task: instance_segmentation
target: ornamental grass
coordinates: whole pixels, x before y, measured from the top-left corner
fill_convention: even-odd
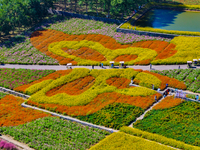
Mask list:
[[[45,117],[50,116],[50,115],[39,111],[27,108],[22,107],[21,104],[25,101],[21,98],[12,96],[13,95],[8,95],[1,99],[0,100],[0,105],[1,109],[0,114],[0,127],[5,126],[15,126],[29,122],[30,122],[39,118],[41,118]]]

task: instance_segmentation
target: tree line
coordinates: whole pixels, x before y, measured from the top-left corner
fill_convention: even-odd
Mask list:
[[[138,9],[138,7],[146,3],[153,1],[158,1],[156,0],[0,0],[0,36],[2,32],[6,35],[10,33],[12,30],[13,32],[18,28],[24,27],[22,28],[28,27],[32,25],[41,21],[44,17],[48,15],[48,9],[50,8],[54,8],[54,3],[58,3],[62,1],[62,3],[64,3],[66,9],[67,4],[68,5],[75,5],[75,13],[76,11],[76,6],[80,5],[84,5],[86,13],[87,13],[89,8],[95,8],[96,13],[98,14],[98,8],[102,8],[102,12],[106,12],[108,18],[112,13],[114,15],[121,14],[123,19],[123,15],[127,13],[128,14],[135,9]]]
[[[128,14],[134,10],[136,10],[141,6],[146,3],[155,1],[157,2],[162,0],[58,0],[58,3],[63,3],[66,10],[67,5],[68,6],[72,8],[73,4],[74,6],[74,11],[77,12],[77,10],[76,10],[78,6],[85,6],[85,12],[87,13],[89,9],[96,13],[97,14],[99,13],[98,10],[99,7],[101,7],[103,11],[107,13],[107,17],[109,17],[111,13],[113,15],[117,15],[121,14],[121,18],[123,18],[124,14]]]
[[[28,27],[32,25],[33,24],[40,22],[48,13],[47,9],[48,10],[51,7],[53,7],[53,0],[0,0],[0,34],[3,33],[6,35],[11,31],[15,32],[16,28],[24,27]]]

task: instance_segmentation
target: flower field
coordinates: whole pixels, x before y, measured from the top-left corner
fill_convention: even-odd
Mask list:
[[[71,70],[60,70],[53,73],[50,73],[50,74],[38,80],[36,80],[28,84],[23,84],[25,85],[18,86],[15,88],[13,89],[16,91],[28,94],[32,94],[36,92],[42,88],[42,86],[39,86],[40,84],[45,82],[45,84],[47,84],[51,82],[51,81],[61,77],[62,76],[63,76],[71,72]],[[33,85],[35,86],[32,86]]]
[[[173,49],[177,46],[165,41],[149,41],[139,42],[131,44],[121,45],[114,39],[108,36],[98,34],[76,35],[72,35],[66,34],[60,31],[52,30],[43,30],[39,31],[35,31],[31,36],[31,41],[34,47],[35,47],[42,52],[51,57],[56,59],[61,64],[71,63],[75,65],[78,63],[78,65],[92,65],[90,64],[97,65],[99,61],[109,66],[109,61],[114,60],[118,62],[122,60],[129,64],[139,64],[144,65],[145,60],[164,59],[173,56],[177,51]],[[144,56],[148,53],[148,57]]]
[[[104,139],[94,146],[89,149],[92,150],[120,150],[124,149],[129,150],[149,150],[172,150],[175,148],[171,148],[167,146],[159,144],[159,143],[152,141],[148,141],[140,137],[133,136],[122,132],[118,132],[110,135]]]
[[[114,69],[105,70],[87,69],[77,69],[73,69],[61,71],[57,71],[33,82],[15,88],[15,90],[32,95],[26,103],[30,105],[35,106],[52,111],[71,116],[96,124],[119,129],[121,126],[128,125],[133,121],[155,102],[154,98],[156,95],[159,100],[162,95],[151,89],[151,84],[155,84],[155,88],[162,88],[168,82],[169,86],[182,87],[178,85],[186,86],[183,83],[175,79],[167,77],[147,71],[130,69],[122,69],[118,70]],[[130,87],[131,78],[138,81],[139,87]],[[170,80],[176,81],[175,84],[171,84]],[[158,82],[158,85],[155,83]]]
[[[180,81],[184,81],[185,85],[187,86],[187,90],[191,90],[189,91],[200,93],[200,69],[176,69],[172,70],[165,70],[161,71],[155,70],[157,71],[151,71],[161,75],[167,76],[171,78],[175,78],[179,80]]]
[[[66,149],[75,150],[79,149],[80,150],[84,150],[89,148],[96,143],[103,139],[107,135],[109,135],[109,133],[105,131],[98,129],[86,127],[81,125],[77,123],[73,123],[69,121],[64,120],[54,117],[44,117],[46,118],[41,118],[31,122],[21,125],[13,127],[1,127],[0,130],[1,133],[12,136],[16,140],[23,142],[27,144],[31,147],[35,149]]]
[[[193,150],[198,150],[200,149],[199,147],[190,145],[183,142],[178,141],[171,138],[168,138],[158,134],[148,132],[144,131],[134,128],[123,126],[125,127],[120,128],[120,131],[134,136],[141,137],[145,139],[146,139],[160,143],[166,145],[181,149],[188,150],[192,149]]]
[[[116,28],[119,25],[113,24],[109,24],[98,21],[73,18],[68,19],[64,20],[58,20],[62,18],[58,17],[57,18],[56,20],[54,16],[54,18],[51,18],[45,22],[40,26],[33,29],[33,31],[29,31],[24,32],[23,34],[15,37],[5,42],[0,44],[0,59],[3,63],[24,64],[45,64],[49,65],[52,64],[57,65],[58,61],[49,57],[43,53],[39,51],[32,45],[30,41],[30,37],[31,33],[35,30],[41,29],[44,28],[48,28],[64,32],[68,34],[100,34],[112,37],[116,40],[121,43],[131,43],[146,40],[153,40],[170,41],[170,39],[166,39],[158,37],[142,36],[133,34],[129,34],[119,33],[115,32]],[[59,59],[63,59],[61,56]],[[57,20],[57,22],[54,21]]]
[[[152,61],[152,64],[186,64],[187,61],[192,61],[194,59],[199,59],[200,57],[200,37],[184,37],[180,36],[178,37],[174,37],[176,38],[172,39],[170,43],[172,43],[176,45],[176,47],[177,53],[172,56],[165,59],[160,59]]]
[[[39,118],[50,116],[51,115],[38,111],[27,108],[25,108],[21,107],[21,103],[22,103],[25,101],[21,98],[16,97],[9,95],[8,95],[0,99],[0,109],[1,107],[0,116],[0,127],[3,126],[15,126],[29,122],[35,120]]]
[[[55,72],[52,70],[38,70],[20,69],[16,69],[0,68],[0,86],[3,87],[11,89],[15,89],[14,88],[24,84],[27,84],[31,82],[39,79],[49,74]]]
[[[170,138],[175,139],[175,140],[184,142],[191,145],[200,146],[200,140],[199,136],[200,130],[199,128],[200,124],[199,120],[200,110],[200,103],[187,101],[183,102],[177,106],[165,109],[158,109],[156,110],[154,109],[148,113],[146,115],[143,120],[137,121],[133,126],[136,128],[149,132],[159,134],[168,138]]]
[[[165,98],[164,98],[161,102],[154,106],[153,109],[157,109],[155,110],[160,109],[165,109],[169,108],[174,107],[182,103],[183,101],[183,100],[179,98],[174,98],[173,96],[169,96]]]

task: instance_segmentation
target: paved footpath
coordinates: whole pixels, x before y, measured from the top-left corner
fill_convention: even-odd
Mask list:
[[[33,69],[48,70],[52,69],[53,70],[65,70],[67,69],[66,66],[62,65],[26,65],[10,64],[3,64],[5,65],[0,65],[0,68],[13,68],[17,69],[21,68],[26,69]],[[179,65],[152,65],[152,70],[163,70],[178,69]],[[150,66],[148,65],[146,66],[136,65],[134,66],[127,66],[127,68],[141,69],[144,70],[150,70]],[[92,69],[92,66],[72,66],[72,70],[74,68],[85,68]],[[109,66],[105,66],[102,68],[98,66],[94,66],[94,69],[110,69],[110,67]],[[180,68],[183,69],[187,69],[187,65],[180,65]],[[200,70],[200,66],[196,66],[198,67],[193,67],[195,70],[195,68],[199,68]],[[119,69],[119,67],[116,67],[116,69]]]

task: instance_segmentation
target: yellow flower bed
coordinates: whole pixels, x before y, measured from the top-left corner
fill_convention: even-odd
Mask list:
[[[40,90],[46,85],[50,84],[53,80],[54,79],[48,79],[50,80],[45,80],[41,82],[35,84],[29,87],[25,90],[25,93],[27,93],[31,95],[31,94],[35,93]]]
[[[187,63],[187,61],[192,61],[194,59],[200,59],[200,37],[185,37],[179,36],[181,37],[176,37],[170,42],[176,45],[177,45],[175,49],[179,51],[174,55],[168,58],[160,60],[154,60],[153,59],[152,64],[164,64]]]
[[[94,61],[87,59],[83,59],[79,57],[73,56],[75,55],[70,55],[61,49],[65,47],[71,49],[76,50],[82,47],[87,47],[95,50],[104,55],[107,61],[103,61],[104,65],[109,65],[110,63],[110,61],[114,60],[116,57],[121,55],[128,54],[137,55],[138,57],[134,60],[132,60],[128,62],[126,62],[127,64],[132,65],[136,62],[142,61],[143,60],[152,59],[156,57],[157,55],[156,51],[149,49],[146,48],[130,47],[123,49],[111,50],[107,48],[104,47],[104,46],[97,42],[87,41],[88,40],[84,40],[80,41],[66,41],[56,42],[49,45],[48,50],[53,53],[57,55],[72,59],[78,62],[79,65],[89,65],[93,64],[94,65],[99,63],[98,61]],[[120,63],[115,63],[118,64]]]
[[[41,90],[37,92],[31,96],[30,100],[41,103],[49,103],[65,105],[71,106],[84,105],[88,103],[92,100],[98,95],[102,93],[111,92],[117,92],[123,94],[134,96],[146,96],[155,94],[156,92],[150,89],[149,89],[142,87],[131,88],[121,89],[117,89],[117,87],[108,85],[106,82],[106,80],[112,77],[125,77],[129,79],[136,75],[138,72],[132,69],[118,70],[113,69],[105,70],[99,70],[93,69],[95,70],[83,69],[73,69],[71,73],[54,80],[49,84],[48,85],[44,82],[34,85],[28,88],[28,89],[30,93],[35,93],[33,92],[38,91],[34,89],[41,89]],[[50,91],[50,90],[63,85],[80,78],[83,77],[90,76],[88,75],[95,77],[95,81],[93,86],[92,86],[86,91],[79,95],[69,95],[65,93],[56,94],[56,95],[50,97],[46,96],[46,92]],[[41,88],[43,84],[43,88],[42,90]]]
[[[126,134],[122,132],[118,132],[110,135],[106,138],[101,141],[97,144],[90,148],[90,150],[170,150],[175,149],[170,147],[169,147],[153,141],[149,141],[139,137],[132,136],[128,134]]]
[[[132,135],[145,138],[146,139],[154,141],[167,145],[178,148],[188,150],[200,150],[200,147],[194,146],[187,144],[184,143],[184,142],[173,140],[175,139],[168,138],[161,135],[155,134],[140,130],[135,128],[127,127],[123,126],[125,127],[120,128],[120,131]]]
[[[149,87],[147,88],[152,88],[152,84],[153,84],[155,89],[158,89],[161,85],[162,81],[155,76],[151,74],[142,72],[138,74],[137,75],[134,80],[136,81],[137,80],[141,81],[139,83],[140,86]]]

